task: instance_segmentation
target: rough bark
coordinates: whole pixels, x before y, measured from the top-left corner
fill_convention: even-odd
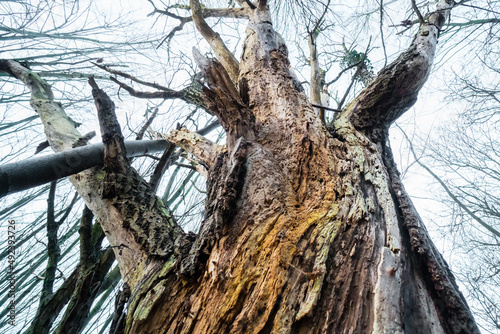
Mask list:
[[[118,262],[123,280],[133,289],[143,277],[155,269],[164,262],[159,258],[173,256],[176,250],[186,246],[185,236],[161,201],[152,193],[151,188],[138,174],[127,165],[128,161],[123,157],[126,153],[120,131],[114,116],[114,105],[103,91],[94,86],[94,96],[99,110],[100,122],[104,136],[104,168],[92,168],[71,176],[70,180],[93,213],[99,220]],[[24,83],[31,91],[31,104],[43,123],[46,136],[52,149],[57,152],[73,149],[73,145],[83,136],[75,128],[76,123],[66,114],[60,103],[54,100],[50,87],[40,76],[16,62],[9,60],[0,60],[0,70],[8,73]],[[162,247],[168,239],[167,246]]]

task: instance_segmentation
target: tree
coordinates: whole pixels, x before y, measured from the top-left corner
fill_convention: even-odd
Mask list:
[[[428,16],[418,15],[420,27],[411,45],[375,77],[365,81],[366,87],[342,110],[336,113],[332,122],[317,115],[290,65],[284,40],[275,33],[267,1],[237,1],[240,7],[216,10],[204,9],[197,0],[191,0],[192,21],[213,49],[217,59],[207,58],[194,49],[194,57],[203,75],[201,90],[204,108],[217,117],[226,134],[226,145],[220,145],[184,128],[172,131],[166,138],[197,158],[199,170],[207,174],[207,198],[203,222],[198,234],[184,232],[155,191],[130,164],[112,101],[93,79],[89,80],[98,113],[104,150],[104,168],[96,167],[71,176],[70,180],[87,205],[81,225],[81,264],[86,268],[76,280],[81,292],[93,294],[92,284],[104,284],[104,277],[115,256],[125,285],[122,297],[117,299],[117,313],[111,326],[112,332],[143,333],[191,332],[352,332],[415,333],[480,333],[449,268],[435,247],[402,184],[388,141],[389,126],[415,103],[419,91],[429,75],[439,35],[455,3],[442,0]],[[51,148],[58,152],[71,149],[82,137],[43,79],[15,60],[4,60],[0,69],[21,81],[31,90],[31,104],[42,120]],[[246,18],[249,22],[240,63],[204,19],[209,16]],[[90,307],[84,299],[66,315],[57,331],[79,330]],[[46,328],[54,320],[41,310],[30,329]],[[54,302],[51,286],[44,286],[42,302]],[[358,62],[354,80],[366,66],[366,50]],[[102,240],[103,231],[111,247],[100,253],[96,251]],[[158,87],[166,97],[187,98],[166,88]],[[131,87],[121,83],[132,94],[141,95]],[[92,226],[90,210],[99,221]],[[90,233],[90,228],[98,230],[95,240]],[[51,258],[58,259],[55,249]],[[126,300],[127,312],[122,314]]]

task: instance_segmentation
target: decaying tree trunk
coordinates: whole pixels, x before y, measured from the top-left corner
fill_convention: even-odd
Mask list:
[[[412,105],[430,70],[440,30],[448,16],[451,5],[444,0],[421,27],[411,46],[394,63],[383,69],[375,80],[337,116],[329,132],[313,109],[289,64],[286,47],[274,32],[266,2],[261,0],[256,7],[240,0],[249,23],[243,56],[239,64],[215,44],[214,50],[221,62],[194,54],[205,79],[205,105],[219,120],[227,135],[227,146],[219,146],[184,129],[171,132],[169,139],[193,154],[208,171],[208,195],[204,220],[198,235],[185,234],[147,184],[129,165],[112,103],[106,95],[92,82],[105,148],[104,170],[92,169],[73,176],[71,180],[100,222],[115,252],[123,278],[132,291],[122,325],[128,333],[480,333],[451,272],[431,241],[402,184],[388,143],[388,129],[391,123]],[[54,150],[66,150],[79,135],[45,88],[14,64],[10,64],[13,75],[26,82],[33,92],[32,103],[44,121],[47,137]],[[194,20],[198,28],[206,29],[198,2],[191,0]],[[67,123],[57,125],[47,120],[52,117]],[[204,35],[213,36],[210,31],[203,30]]]

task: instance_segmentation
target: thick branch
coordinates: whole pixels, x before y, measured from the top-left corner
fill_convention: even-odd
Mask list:
[[[103,165],[104,161],[104,145],[101,143],[76,148],[53,154],[32,158],[25,160],[0,166],[0,198],[9,194],[35,187],[55,180],[75,174],[92,167]],[[127,141],[125,144],[128,158],[137,157],[149,153],[154,153],[164,151],[169,143],[163,140],[142,140],[140,141]]]
[[[92,262],[94,254],[94,249],[92,239],[92,225],[93,215],[89,208],[85,205],[81,219],[79,232],[80,236],[80,265],[86,269]]]
[[[104,165],[105,169],[108,173],[112,172],[117,173],[126,173],[129,167],[129,162],[127,158],[123,135],[122,135],[120,126],[117,120],[115,110],[115,105],[103,90],[99,89],[96,82],[93,78],[89,78],[89,83],[92,87],[92,93],[97,108],[102,140],[104,147]]]
[[[119,291],[115,298],[115,310],[113,320],[110,329],[110,333],[115,334],[119,334],[124,333],[125,328],[125,324],[126,314],[124,311],[126,304],[130,298],[131,292],[129,286],[125,283],[123,286],[123,290]]]
[[[206,18],[212,17],[241,18],[249,18],[248,5],[243,6],[244,2],[238,1],[243,8],[207,8],[203,9],[203,17]],[[181,31],[186,23],[193,21],[193,16],[183,17],[171,12],[167,9],[165,10],[161,10],[156,7],[152,0],[147,0],[152,4],[154,8],[154,13],[158,13],[176,19],[180,21],[179,25],[178,25],[171,30],[160,43],[157,47],[158,48],[167,41],[169,42],[175,36],[176,32]],[[184,9],[189,9],[189,7],[185,5]]]
[[[25,333],[30,334],[35,334],[33,333],[41,334],[48,333],[54,322],[61,311],[69,301],[74,290],[74,287],[78,278],[78,269],[75,269],[67,279],[63,283],[41,311],[34,319],[30,326]]]
[[[114,104],[104,91],[98,88],[94,80],[90,78],[89,83],[93,88],[92,92],[98,110],[98,114],[104,148],[104,165],[105,173],[102,185],[102,197],[118,210],[123,221],[122,225],[133,235],[135,240],[141,247],[144,252],[150,256],[157,256],[167,258],[173,254],[176,248],[175,241],[183,235],[182,229],[176,223],[167,208],[159,201],[150,185],[131,167],[127,157],[121,129],[116,117]]]
[[[82,172],[70,178],[79,193],[101,222],[109,242],[112,246],[125,281],[133,288],[150,264],[153,268],[157,261],[147,262],[148,254],[167,256],[174,253],[176,236],[182,232],[175,224],[165,208],[159,204],[147,184],[133,171],[129,174],[120,173],[127,165],[124,146],[119,131],[119,125],[112,123],[112,117],[105,111],[113,108],[112,103],[106,100],[105,94],[100,94],[96,84],[93,92],[97,100],[98,107],[102,109],[101,121],[106,149],[105,156],[105,164],[108,171],[113,173],[103,173],[96,169]],[[0,69],[23,81],[31,91],[31,103],[43,122],[46,135],[51,147],[56,151],[71,149],[81,136],[75,128],[75,123],[65,113],[60,103],[54,101],[50,86],[36,74],[14,61],[0,61]],[[134,206],[137,214],[131,217],[125,214],[127,205]],[[117,205],[114,194],[129,197]],[[164,238],[150,238],[150,233],[157,230]],[[158,229],[149,219],[162,226]],[[77,165],[82,161],[77,159]]]
[[[219,34],[212,30],[203,17],[203,12],[200,4],[198,0],[190,0],[190,4],[193,12],[193,19],[198,30],[209,44],[219,60],[226,70],[234,84],[238,81],[239,69],[239,64],[235,57],[229,50],[222,40]]]
[[[47,245],[48,261],[44,277],[43,287],[42,288],[39,308],[44,308],[48,300],[52,295],[56,272],[60,255],[60,249],[57,234],[59,226],[58,222],[55,219],[54,211],[55,207],[55,203],[56,181],[52,181],[49,193],[47,213]]]
[[[55,152],[72,148],[73,143],[79,139],[82,135],[75,128],[76,123],[65,113],[60,103],[54,101],[52,92],[50,87],[38,74],[23,66],[17,62],[12,60],[0,60],[0,72],[5,72],[23,82],[31,92],[31,105],[40,117],[44,126],[45,133],[50,145]]]
[[[387,166],[394,197],[397,199],[401,225],[404,232],[405,242],[413,251],[408,260],[408,267],[414,266],[425,272],[424,280],[427,287],[433,296],[434,304],[440,315],[441,324],[447,333],[463,333],[480,334],[479,330],[462,294],[459,290],[454,277],[446,263],[432,241],[428,238],[428,233],[409,196],[404,188],[391,151],[388,143],[383,143],[384,150],[383,157],[385,166]],[[412,304],[411,309],[420,311],[422,307],[416,307]],[[416,312],[413,316],[417,319],[421,316]],[[418,298],[414,298],[414,302],[418,304]],[[383,137],[388,135],[386,130]]]
[[[154,171],[151,177],[149,182],[154,192],[156,193],[157,188],[161,179],[161,178],[172,162],[171,158],[176,146],[174,143],[169,143],[160,160],[156,166]]]
[[[418,7],[415,0],[411,0],[412,2],[412,7],[417,16],[420,23],[420,24],[424,24],[425,21],[423,16],[418,8]]]
[[[80,262],[78,266],[55,293],[49,296],[45,303],[39,309],[35,318],[27,332],[30,334],[34,333],[41,334],[49,333],[49,330],[61,311],[73,295],[73,299],[80,299],[80,303],[85,304],[92,305],[93,299],[86,298],[85,293],[100,293],[99,289],[91,291],[85,291],[83,295],[76,289],[81,278],[85,276],[92,276],[95,272],[94,267],[98,265],[102,259],[104,251],[96,255],[96,248],[101,241],[90,238],[91,231],[90,230],[92,222],[92,214],[88,208],[85,208],[82,216],[81,229],[81,245]],[[81,309],[78,309],[80,317],[85,318],[88,313]],[[95,279],[99,279],[98,275],[103,274],[98,272]]]
[[[65,313],[55,332],[57,334],[74,332],[79,333],[83,328],[94,300],[100,293],[101,285],[110,269],[115,259],[112,249],[108,249],[100,254],[95,263],[91,263],[89,267],[80,269],[78,280],[71,300],[69,303]]]
[[[368,130],[374,134],[378,133],[379,129],[387,127],[413,105],[416,101],[418,93],[428,77],[433,61],[440,31],[448,17],[452,6],[446,0],[442,0],[438,3],[436,11],[431,14],[428,21],[421,26],[419,31],[409,49],[398,57],[394,62],[380,72],[376,79],[365,88],[346,108],[342,116],[347,118],[356,128]]]
[[[319,64],[317,46],[317,42],[318,32],[314,31],[309,33],[308,41],[310,52],[311,81],[310,88],[310,97],[312,105],[322,105],[321,96],[321,90],[324,85],[324,75],[322,79],[322,75]],[[325,110],[319,107],[318,112],[319,116],[322,121],[325,122]]]
[[[203,18],[209,18],[213,17],[220,18],[238,18],[236,19],[244,18],[248,18],[249,14],[247,8],[202,8],[202,14]],[[161,10],[155,7],[154,12],[168,16],[179,20],[183,23],[193,21],[193,17],[189,16],[185,17],[180,16],[166,10]]]

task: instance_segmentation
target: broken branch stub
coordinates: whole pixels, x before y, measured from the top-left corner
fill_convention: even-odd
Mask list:
[[[92,93],[98,113],[98,116],[101,132],[102,141],[104,145],[104,164],[106,172],[126,173],[129,167],[129,163],[126,155],[126,151],[124,143],[124,138],[121,132],[120,126],[117,120],[115,110],[115,106],[107,94],[103,90],[99,88],[93,77],[89,77],[89,83],[92,87]]]
[[[203,56],[198,49],[193,48],[193,53],[194,59],[201,70],[208,86],[203,86],[205,103],[210,111],[215,115],[226,132],[227,136],[227,147],[231,149],[238,138],[244,137],[248,140],[253,140],[254,136],[254,126],[255,118],[249,107],[243,100],[240,93],[224,68],[216,59],[208,59]]]

